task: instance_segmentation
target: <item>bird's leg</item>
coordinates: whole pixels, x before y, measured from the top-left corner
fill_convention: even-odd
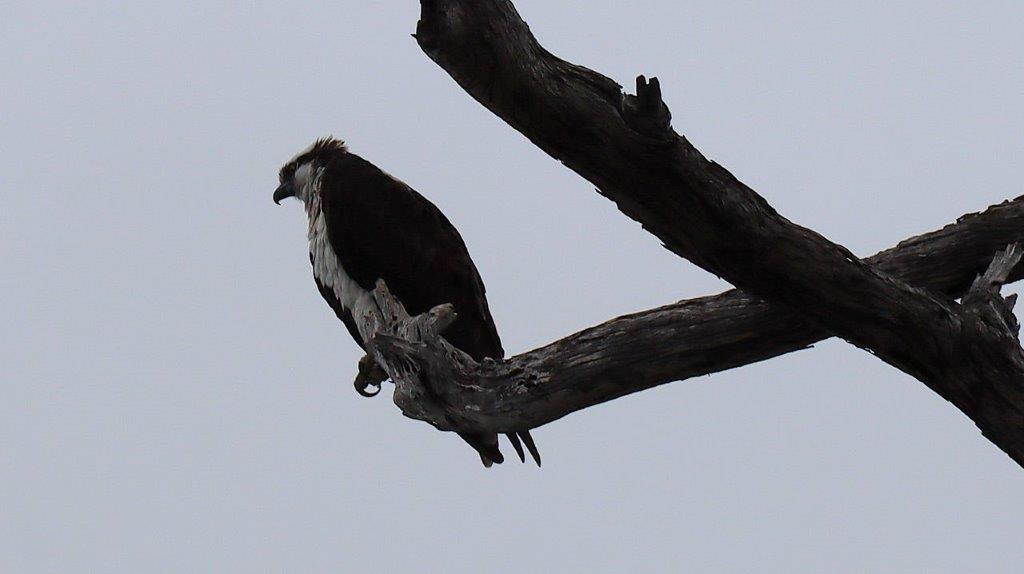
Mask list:
[[[358,361],[358,373],[354,383],[354,387],[359,394],[364,397],[373,397],[380,393],[382,385],[389,377],[386,371],[377,364],[371,355],[365,355]],[[376,387],[376,391],[370,391],[370,387]]]

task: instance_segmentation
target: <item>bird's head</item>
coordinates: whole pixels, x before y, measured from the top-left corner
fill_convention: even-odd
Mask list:
[[[304,202],[308,202],[312,192],[312,185],[315,174],[337,156],[348,152],[344,142],[332,137],[327,137],[319,139],[299,153],[281,167],[279,174],[279,186],[274,193],[273,198],[274,202],[279,204],[281,200],[290,197],[296,197]]]

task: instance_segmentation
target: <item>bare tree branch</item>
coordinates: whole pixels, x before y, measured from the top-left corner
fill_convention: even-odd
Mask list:
[[[973,418],[985,435],[1019,463],[1024,465],[1024,354],[1013,331],[972,305],[961,306],[925,292],[862,262],[845,248],[780,216],[764,199],[673,131],[658,81],[638,77],[635,96],[624,94],[618,84],[595,72],[557,58],[540,46],[509,0],[421,0],[422,13],[416,36],[423,50],[477,100],[555,158],[596,185],[625,214],[638,221],[675,253],[772,303],[793,310],[806,320],[869,351],[917,378]],[[583,357],[573,368],[609,358],[604,351]],[[632,355],[612,359],[632,364]]]
[[[715,373],[803,349],[830,335],[783,308],[767,304],[736,289],[718,295],[685,301],[615,319],[499,363],[478,365],[439,339],[415,336],[382,349],[400,357],[382,359],[383,364],[403,362],[423,370],[431,389],[428,393],[418,379],[411,380],[395,369],[396,401],[408,417],[429,422],[442,430],[506,432],[540,426],[578,410],[665,383]],[[874,267],[951,299],[963,296],[992,259],[989,254],[1006,245],[1024,240],[1024,197],[969,215],[937,231],[903,241],[899,245],[867,259]],[[375,335],[413,331],[396,324],[410,319],[398,302],[378,291],[379,304],[355,316],[365,318],[364,334],[372,338],[371,350],[377,349]],[[1024,277],[1024,266],[1017,263],[1006,280],[1014,281]],[[388,324],[379,320],[379,309],[401,309],[387,314],[395,318]],[[426,411],[420,400],[433,404]]]

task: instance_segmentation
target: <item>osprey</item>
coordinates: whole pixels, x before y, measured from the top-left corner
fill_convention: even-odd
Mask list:
[[[438,208],[414,190],[348,150],[342,141],[329,137],[318,140],[280,168],[279,185],[273,196],[275,204],[290,196],[303,201],[308,218],[309,254],[315,282],[320,292],[360,347],[366,348],[351,312],[369,301],[377,280],[382,278],[393,295],[401,301],[411,315],[421,314],[440,304],[452,303],[458,317],[443,335],[447,341],[479,362],[485,358],[502,359],[504,352],[486,301],[484,285],[459,233]],[[478,452],[485,466],[503,462],[496,435],[458,433]],[[526,461],[520,440],[525,443],[538,466],[541,458],[528,431],[506,434],[522,461]],[[372,397],[361,388],[359,393]]]

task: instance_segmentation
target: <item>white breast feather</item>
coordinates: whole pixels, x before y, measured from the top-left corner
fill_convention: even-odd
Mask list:
[[[323,286],[330,289],[344,308],[350,311],[357,324],[361,323],[359,319],[367,305],[373,305],[371,292],[364,289],[346,273],[329,241],[326,219],[320,207],[319,189],[312,189],[306,207],[309,222],[308,237],[314,275]],[[317,173],[309,187],[319,187],[321,173]]]

